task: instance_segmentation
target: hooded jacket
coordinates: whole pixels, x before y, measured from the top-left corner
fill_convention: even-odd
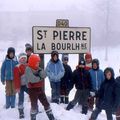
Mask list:
[[[110,80],[107,79],[105,75],[105,79],[100,88],[100,89],[98,93],[98,97],[97,95],[98,99],[97,107],[101,109],[108,110],[113,110],[115,112],[117,109],[119,101],[119,96],[117,84],[115,81],[114,76],[114,72],[112,68],[108,68],[104,71],[106,72],[108,69],[112,74],[112,76]]]
[[[53,62],[51,59],[48,63],[46,69],[47,76],[48,76],[50,81],[55,82],[60,82],[62,77],[64,76],[64,71],[65,73],[63,65],[59,59],[58,58],[57,62]]]
[[[15,89],[19,89],[22,87],[20,86],[27,85],[27,83],[25,75],[25,70],[27,66],[27,64],[18,64],[14,69],[14,79]]]
[[[64,87],[69,90],[72,88],[72,70],[70,66],[63,63],[64,69],[65,69],[65,73],[63,77],[61,79],[61,88]]]
[[[91,79],[89,71],[88,71],[83,68],[84,69],[77,68],[73,73],[72,77],[73,83],[74,84],[75,84],[76,89],[81,89],[79,90],[88,89],[90,90],[91,88]]]
[[[43,69],[39,68],[36,67],[36,64],[41,61],[40,60],[39,56],[35,55],[34,53],[33,55],[31,55],[28,61],[28,67],[26,67],[25,74],[28,86],[28,88],[34,88],[43,87],[44,86],[44,82],[43,81],[46,76],[46,74]]]
[[[14,79],[14,75],[13,70],[14,72],[14,68],[18,63],[17,59],[15,56],[13,59],[9,59],[9,58],[7,55],[6,57],[3,63],[2,62],[1,73],[1,82],[3,82],[7,80],[13,80]]]
[[[92,87],[92,91],[98,91],[99,90],[101,85],[104,80],[104,73],[101,69],[97,69],[97,70],[92,69],[88,72],[90,72],[91,78]]]

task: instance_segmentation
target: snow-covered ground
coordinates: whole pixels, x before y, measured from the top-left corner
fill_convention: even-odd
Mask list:
[[[108,61],[105,61],[105,52],[104,48],[96,48],[92,49],[93,58],[98,58],[100,61],[100,65],[103,70],[104,70],[105,67],[110,66],[114,68],[117,77],[119,75],[119,71],[120,65],[119,60],[120,62],[120,56],[118,50],[119,50],[119,46],[115,48],[108,48]],[[61,120],[89,120],[89,119],[91,112],[90,112],[86,115],[82,115],[81,112],[81,107],[77,105],[72,110],[68,111],[65,110],[66,105],[62,104],[59,105],[55,104],[51,104],[52,109],[55,116],[57,118]],[[17,106],[18,98],[16,101],[16,108],[14,109],[7,109],[7,111],[4,107],[5,103],[5,90],[4,86],[0,83],[0,120],[18,120],[18,113]],[[25,119],[22,120],[29,120],[30,118],[30,103],[28,97],[28,95],[25,95],[25,110],[24,108],[25,114]],[[69,55],[70,58],[69,63],[71,66],[73,70],[74,70],[78,62],[78,55]],[[39,113],[37,116],[37,120],[48,120],[43,108],[41,104],[39,106],[40,111],[42,111],[42,113]],[[51,91],[48,78],[45,81],[45,91],[48,98],[50,101]],[[104,112],[104,111],[99,115],[98,120],[106,120],[106,116]],[[2,52],[0,56],[0,65],[6,53],[6,49],[4,50],[2,50]],[[74,89],[73,89],[70,94],[70,100],[72,100],[74,96],[76,90]],[[50,58],[50,55],[45,55],[45,66],[46,64]],[[21,48],[17,50],[18,53],[21,52],[22,48],[20,47]]]

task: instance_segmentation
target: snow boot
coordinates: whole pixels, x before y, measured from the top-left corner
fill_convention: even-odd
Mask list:
[[[91,117],[89,120],[93,120]]]
[[[15,102],[16,96],[14,95],[12,95],[10,96],[11,100],[11,108],[15,108]]]
[[[70,102],[67,107],[66,110],[69,110],[73,108],[75,106],[70,103],[72,102]]]
[[[24,117],[24,113],[23,109],[18,109],[19,111],[19,119],[25,118]]]
[[[82,106],[82,114],[85,114],[86,115],[88,111],[88,107],[86,106]]]
[[[116,120],[120,120],[120,107],[119,107],[116,113]]]
[[[60,96],[60,103],[65,103],[63,95],[61,98]]]
[[[47,116],[48,116],[49,120],[56,120],[54,117],[53,112],[52,114],[52,110],[50,110],[46,112]]]
[[[10,108],[10,96],[6,96],[6,109]]]
[[[36,114],[31,114],[31,120],[36,120]]]
[[[65,96],[65,104],[68,104],[69,102],[69,97],[67,96]]]
[[[53,103],[59,104],[59,99],[56,99],[52,100],[52,104]]]

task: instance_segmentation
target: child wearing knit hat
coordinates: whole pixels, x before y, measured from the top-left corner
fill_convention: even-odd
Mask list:
[[[14,83],[13,79],[14,79],[13,71],[15,66],[18,64],[17,59],[15,55],[15,49],[13,47],[9,47],[11,48],[8,48],[6,57],[2,65],[1,70],[1,81],[4,86],[6,83],[6,88],[5,86],[6,90],[6,109],[11,108],[9,107],[14,108],[15,106],[15,94]]]
[[[19,96],[18,99],[18,105],[19,117],[20,119],[24,118],[24,104],[23,106],[24,100],[24,93],[25,91],[28,95],[28,89],[26,84],[27,82],[25,76],[25,70],[27,66],[27,55],[24,53],[20,53],[18,57],[19,64],[14,68],[14,80],[16,93],[17,91]]]
[[[28,65],[25,72],[26,77],[27,81],[28,88],[29,94],[31,105],[31,113],[30,111],[31,116],[31,120],[36,120],[36,116],[38,112],[38,108],[37,101],[39,100],[44,107],[44,108],[49,119],[50,120],[55,120],[54,116],[51,109],[50,105],[45,94],[44,90],[43,89],[43,85],[44,87],[43,81],[46,76],[46,75],[45,71],[41,68],[39,67],[41,60],[39,56],[35,54],[33,54],[29,57],[28,64]]]

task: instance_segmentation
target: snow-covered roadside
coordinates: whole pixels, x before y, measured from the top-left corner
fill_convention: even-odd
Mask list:
[[[61,120],[88,120],[90,116],[91,112],[90,112],[86,115],[82,115],[80,112],[81,110],[80,106],[76,105],[73,110],[67,111],[65,109],[66,105],[62,104],[59,105],[55,104],[51,104],[52,110],[53,108],[53,112],[55,116],[55,117]],[[107,63],[104,59],[104,50],[102,50],[96,49],[92,51],[93,54],[93,58],[99,58],[100,60],[101,65],[100,65],[102,69],[103,69],[108,66],[110,66],[114,68],[115,70],[116,76],[120,73],[118,72],[119,66],[119,59],[120,61],[119,53],[117,52],[119,49],[119,47],[115,49],[110,49],[108,57],[108,60]],[[16,102],[16,108],[14,109],[10,109],[6,110],[4,107],[5,101],[5,90],[4,86],[0,83],[0,120],[19,120],[18,117],[17,103],[18,99]],[[29,120],[30,118],[30,101],[29,103],[28,95],[25,95],[25,109],[24,107],[25,115],[25,119],[22,120]],[[74,70],[78,62],[78,55],[70,55],[70,60],[69,64],[70,64],[73,70]],[[37,120],[48,120],[48,119],[44,111],[43,106],[42,108],[40,104],[39,106],[39,110],[43,112],[37,115]],[[48,78],[45,81],[45,91],[48,98],[50,101],[51,91]],[[98,118],[98,120],[106,120],[106,116],[104,112],[105,111],[103,111]],[[72,100],[74,96],[76,90],[74,89],[73,89],[70,94],[70,100]],[[46,64],[50,58],[50,55],[45,55],[45,66]],[[2,55],[5,55],[6,51],[5,50],[3,54],[2,52]],[[3,56],[2,57],[3,59]]]

